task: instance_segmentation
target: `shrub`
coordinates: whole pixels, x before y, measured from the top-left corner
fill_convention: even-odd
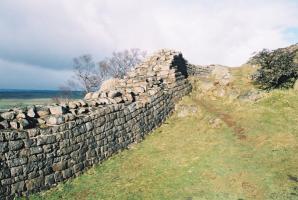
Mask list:
[[[265,49],[255,55],[252,59],[252,63],[259,65],[260,68],[252,76],[253,81],[263,89],[286,88],[293,87],[295,81],[298,77],[298,67],[294,60],[296,51],[292,52],[285,49],[279,49],[272,51]]]

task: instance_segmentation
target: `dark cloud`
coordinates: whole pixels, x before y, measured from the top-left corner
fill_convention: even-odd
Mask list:
[[[26,64],[22,63],[16,63],[3,60],[0,59],[0,69],[1,73],[0,84],[0,89],[46,89],[58,89],[61,85],[65,83],[67,79],[71,77],[72,73],[71,71],[63,70],[54,70]]]

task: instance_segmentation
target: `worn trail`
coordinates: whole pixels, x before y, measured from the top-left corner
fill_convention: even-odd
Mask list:
[[[233,130],[234,134],[238,139],[243,140],[247,139],[247,137],[245,134],[245,129],[235,121],[232,116],[219,109],[215,107],[211,103],[207,103],[207,101],[205,100],[199,99],[198,102],[198,104],[208,112],[212,113],[213,114],[220,118],[225,124]]]

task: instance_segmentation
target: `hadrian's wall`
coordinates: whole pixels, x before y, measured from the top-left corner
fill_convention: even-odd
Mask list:
[[[187,64],[181,53],[167,50],[162,50],[152,56],[139,65],[122,80],[115,80],[97,92],[87,94],[85,100],[73,101],[63,105],[37,106],[26,109],[15,109],[0,113],[0,199],[11,199],[16,196],[25,195],[49,188],[64,180],[77,176],[89,167],[104,160],[120,150],[127,148],[129,144],[142,140],[150,131],[159,126],[174,109],[174,104],[178,99],[191,91],[191,86],[187,79]]]
[[[210,75],[212,71],[217,66],[215,65],[206,65],[204,66],[200,65],[188,64],[187,67],[187,71],[189,76],[193,76],[202,77]]]

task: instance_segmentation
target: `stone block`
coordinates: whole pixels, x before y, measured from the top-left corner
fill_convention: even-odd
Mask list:
[[[5,112],[1,114],[1,117],[4,119],[9,120],[13,120],[15,117],[15,112],[11,111],[9,112]]]
[[[50,108],[49,106],[50,113],[54,115],[61,115],[66,113],[67,111],[66,107],[60,106],[51,106]]]
[[[37,191],[41,189],[42,187],[43,185],[44,187],[44,177],[38,177],[33,179],[27,180],[25,181],[27,190],[32,191]]]
[[[46,124],[49,125],[59,125],[64,123],[64,117],[61,115],[57,116],[54,115],[50,116],[46,119]]]
[[[71,101],[71,103],[70,101],[68,105],[70,109],[76,109],[78,106],[76,102],[75,101]]]
[[[36,116],[36,114],[35,107],[32,107],[28,109],[27,114],[28,117],[35,118]]]
[[[98,99],[100,96],[100,92],[94,92],[91,97],[91,99]]]
[[[52,167],[53,171],[55,172],[62,171],[67,168],[67,162],[63,160],[63,161],[58,162],[53,164]]]
[[[13,121],[9,122],[11,128],[14,129],[19,129],[20,128],[20,124],[16,121]]]
[[[92,99],[92,97],[93,93],[91,92],[90,92],[86,94],[84,98],[86,100]]]
[[[23,181],[19,182],[18,182],[11,185],[11,193],[14,194],[19,194],[23,192],[25,187],[25,182]]]
[[[21,112],[17,114],[16,118],[19,119],[26,119],[26,114],[22,112]]]
[[[50,114],[50,111],[48,107],[42,106],[44,107],[38,107],[36,108],[36,112],[39,117],[44,117]]]
[[[55,178],[54,174],[50,174],[50,175],[45,176],[45,186],[49,187],[53,185],[55,182]]]
[[[9,122],[6,120],[4,120],[0,122],[0,129],[8,129],[10,126]]]
[[[8,142],[0,142],[0,153],[4,153],[8,151],[9,150],[8,146]]]
[[[9,141],[8,145],[9,149],[9,150],[14,151],[21,149],[23,146],[24,148],[24,142],[21,140],[17,140],[15,141]]]
[[[113,98],[122,96],[122,93],[120,91],[114,90],[112,90],[108,92],[108,96],[109,98]]]

